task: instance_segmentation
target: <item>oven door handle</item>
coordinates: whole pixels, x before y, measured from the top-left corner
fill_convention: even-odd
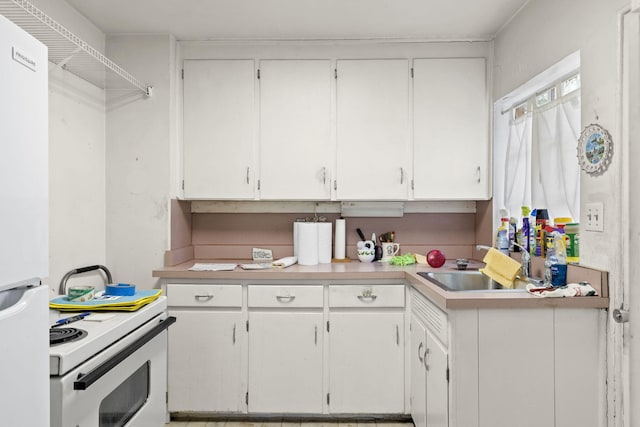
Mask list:
[[[144,335],[100,365],[95,368],[86,374],[80,374],[77,381],[74,382],[74,390],[85,390],[124,360],[148,342],[164,331],[172,324],[176,322],[175,316],[170,316],[162,321]]]

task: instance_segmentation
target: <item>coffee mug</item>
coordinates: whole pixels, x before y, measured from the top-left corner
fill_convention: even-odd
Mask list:
[[[401,246],[397,243],[391,242],[383,242],[381,243],[382,249],[382,256],[381,260],[382,262],[386,262],[390,261],[392,257],[396,255],[399,251]]]

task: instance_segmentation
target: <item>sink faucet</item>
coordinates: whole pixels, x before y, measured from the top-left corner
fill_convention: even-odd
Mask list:
[[[520,249],[521,257],[521,268],[522,274],[526,280],[530,279],[530,266],[531,256],[527,249],[520,245],[514,242],[513,245]]]

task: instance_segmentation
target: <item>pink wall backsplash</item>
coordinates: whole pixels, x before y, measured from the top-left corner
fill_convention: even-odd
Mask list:
[[[253,247],[272,249],[275,259],[293,254],[293,223],[298,219],[312,217],[308,214],[274,213],[190,213],[190,202],[171,200],[171,247],[165,258],[165,265],[170,266],[193,259],[206,260],[251,260]],[[346,256],[357,260],[356,245],[359,238],[355,229],[360,228],[367,238],[389,231],[395,231],[396,242],[400,244],[402,253],[425,253],[432,249],[441,249],[448,259],[463,258],[481,259],[484,253],[477,254],[474,249],[476,243],[492,244],[491,222],[486,213],[491,211],[491,201],[478,204],[477,213],[411,213],[399,218],[346,218]],[[323,214],[335,229],[335,220],[339,218],[339,214]]]
[[[172,219],[172,251],[178,253],[189,253],[179,249],[189,243],[193,246],[193,258],[198,259],[221,259],[238,260],[251,259],[253,247],[267,248],[272,250],[275,258],[293,255],[293,223],[298,219],[311,216],[307,214],[259,213],[201,213],[189,214],[184,208],[182,202],[172,203],[172,215],[190,218]],[[467,213],[444,214],[438,213],[405,214],[402,218],[346,218],[346,257],[356,259],[356,244],[359,239],[355,229],[360,228],[368,239],[375,232],[377,236],[390,230],[395,232],[396,240],[401,246],[401,253],[415,252],[424,254],[432,249],[441,249],[449,259],[460,258],[472,258],[476,235],[476,214]],[[339,214],[326,214],[327,221],[334,225]],[[167,262],[172,264],[181,260],[167,257]]]

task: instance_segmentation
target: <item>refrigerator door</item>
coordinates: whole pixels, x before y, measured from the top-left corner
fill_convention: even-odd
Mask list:
[[[48,277],[48,64],[47,47],[0,14],[0,198],[2,205],[0,212],[0,290],[10,284],[32,277]]]
[[[0,342],[3,343],[0,353],[0,423],[4,426],[23,427],[50,426],[49,401],[49,367],[48,354],[49,350],[48,329],[49,322],[48,303],[48,288],[44,286],[27,287],[23,286],[0,292]]]

